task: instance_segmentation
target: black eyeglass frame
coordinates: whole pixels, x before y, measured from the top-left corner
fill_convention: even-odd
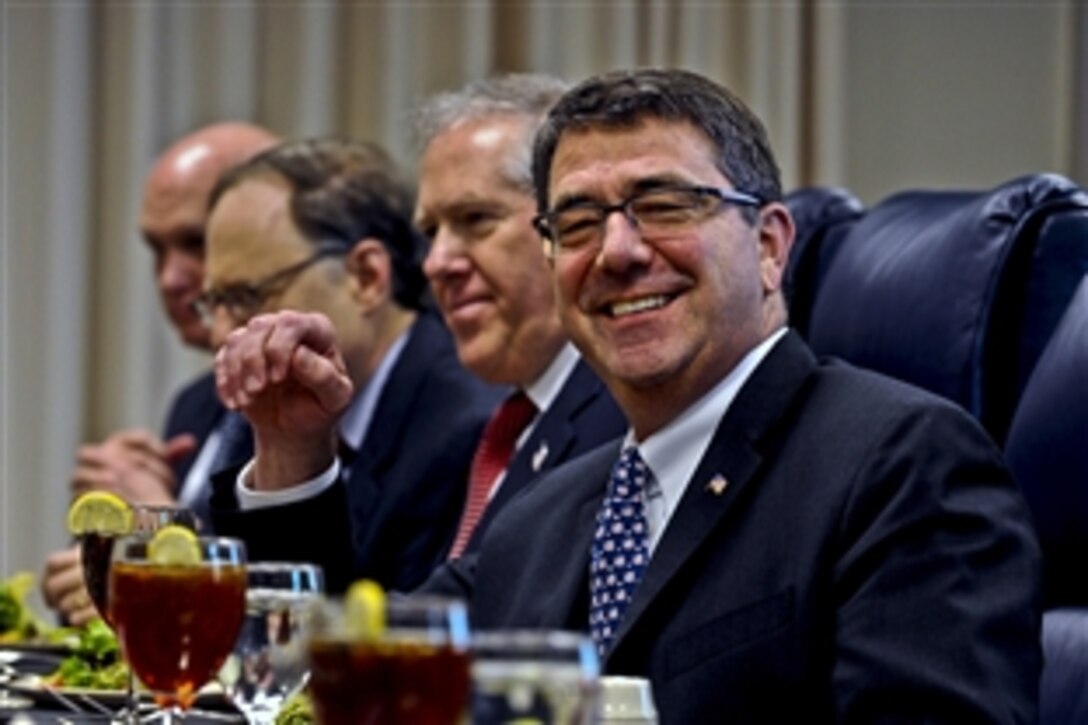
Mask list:
[[[532,218],[532,223],[540,235],[546,240],[550,256],[555,257],[561,250],[576,251],[582,249],[585,245],[562,246],[555,224],[560,215],[573,209],[584,210],[595,210],[599,213],[598,227],[603,226],[610,215],[615,212],[621,212],[635,230],[643,231],[631,206],[649,195],[662,192],[677,191],[703,196],[713,197],[721,204],[733,204],[739,206],[758,208],[763,206],[764,202],[755,196],[741,191],[726,188],[696,185],[662,185],[639,190],[616,204],[602,204],[590,201],[579,201],[565,207],[538,214]],[[718,210],[707,213],[707,218]]]
[[[268,299],[279,292],[295,277],[319,261],[327,258],[346,255],[347,251],[343,245],[333,242],[323,242],[315,246],[314,251],[309,257],[251,283],[241,283],[229,285],[222,289],[207,289],[193,302],[196,310],[206,324],[210,324],[216,309],[224,306],[233,319],[240,321],[245,320],[253,316]]]

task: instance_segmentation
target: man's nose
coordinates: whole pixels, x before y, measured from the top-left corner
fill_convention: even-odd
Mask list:
[[[164,290],[175,291],[185,291],[195,285],[201,285],[203,273],[203,266],[201,261],[193,256],[173,249],[168,248],[165,252],[158,274],[159,284]]]
[[[608,269],[621,271],[632,265],[648,264],[652,256],[652,250],[649,244],[644,240],[635,220],[620,209],[615,209],[602,220],[600,233],[601,237],[598,263]]]
[[[423,269],[426,276],[433,280],[457,271],[464,261],[464,243],[459,237],[451,232],[445,227],[439,227],[433,238],[428,252],[423,262]]]

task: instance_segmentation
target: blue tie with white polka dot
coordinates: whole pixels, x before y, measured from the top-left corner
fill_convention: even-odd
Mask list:
[[[647,536],[647,527],[642,494],[650,472],[635,447],[626,448],[614,467],[606,496],[598,513],[590,560],[590,631],[602,659],[608,651],[621,622],[626,609],[642,576],[649,559]]]

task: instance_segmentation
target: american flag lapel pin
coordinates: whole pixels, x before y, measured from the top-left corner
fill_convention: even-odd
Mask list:
[[[722,474],[717,474],[706,484],[706,490],[716,496],[722,495],[728,486],[728,481]]]
[[[541,441],[540,445],[533,455],[531,461],[532,470],[535,473],[539,472],[548,456],[549,449],[546,441]]]

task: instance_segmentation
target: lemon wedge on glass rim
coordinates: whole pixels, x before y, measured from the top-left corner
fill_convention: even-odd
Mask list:
[[[67,516],[67,527],[72,535],[81,535],[93,533],[118,537],[132,532],[134,524],[134,516],[131,507],[120,497],[112,493],[101,491],[93,491],[82,495],[71,504]]]
[[[200,563],[203,559],[200,543],[195,533],[189,529],[175,524],[169,524],[156,531],[147,544],[147,560],[153,564],[174,566],[181,565],[195,565]]]
[[[382,637],[386,628],[386,595],[380,584],[370,580],[360,580],[351,585],[344,597],[344,625],[346,634],[353,639],[368,641],[375,641]]]

